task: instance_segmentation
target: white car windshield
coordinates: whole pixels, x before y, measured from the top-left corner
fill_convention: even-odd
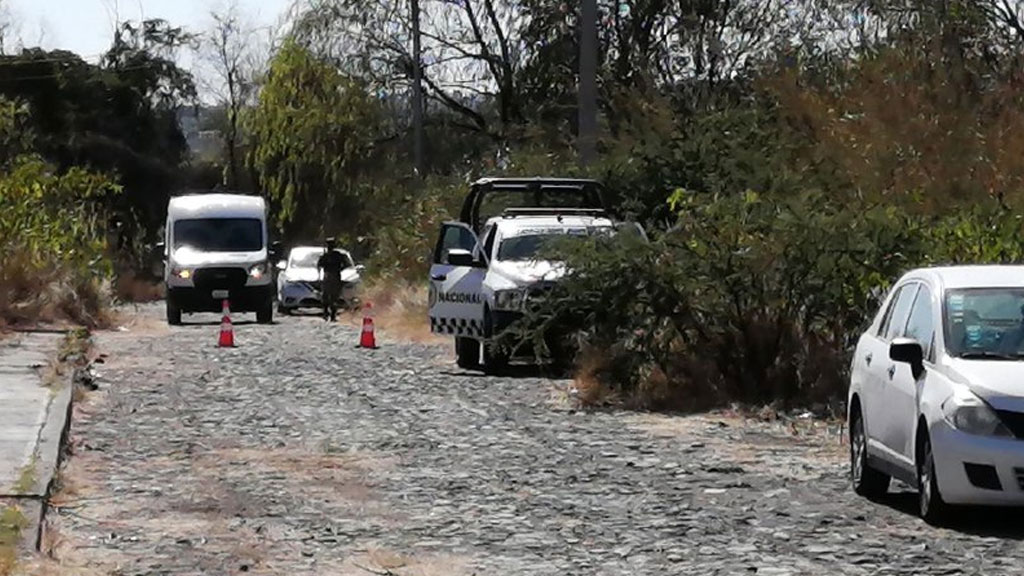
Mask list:
[[[548,246],[555,245],[559,242],[571,242],[575,239],[585,238],[596,235],[613,233],[613,229],[609,227],[576,227],[572,228],[556,228],[526,232],[515,236],[504,238],[499,245],[496,257],[500,261],[527,261],[537,259]]]
[[[319,259],[323,254],[323,250],[317,251],[308,251],[293,255],[290,261],[290,267],[297,268],[315,268]],[[353,262],[347,254],[341,253],[345,263],[345,267],[348,268],[355,266]]]
[[[958,357],[973,358],[1017,359],[1024,358],[1024,288],[981,288],[948,291],[944,302],[947,347],[950,354]]]

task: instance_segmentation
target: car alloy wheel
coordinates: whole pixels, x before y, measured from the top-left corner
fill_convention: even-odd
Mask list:
[[[925,437],[921,450],[921,461],[918,466],[919,513],[922,518],[930,524],[940,524],[948,515],[948,506],[944,501],[939,490],[936,475],[933,451],[929,439]]]

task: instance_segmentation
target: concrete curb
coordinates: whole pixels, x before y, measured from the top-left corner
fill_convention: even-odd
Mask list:
[[[53,397],[48,408],[46,420],[41,430],[37,448],[35,470],[35,480],[31,493],[24,495],[38,503],[25,515],[29,520],[29,526],[23,533],[23,545],[27,545],[32,551],[40,551],[49,499],[62,460],[70,429],[73,405],[74,379],[75,370],[71,370],[62,387]]]
[[[75,370],[71,370],[62,381],[60,388],[53,393],[47,406],[45,419],[37,440],[32,473],[32,486],[23,492],[0,495],[0,504],[17,507],[28,524],[21,530],[21,541],[18,546],[19,554],[39,552],[41,545],[49,497],[62,461],[65,447],[70,429],[74,394]]]

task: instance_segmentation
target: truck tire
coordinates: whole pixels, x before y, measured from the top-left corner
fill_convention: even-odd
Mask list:
[[[256,312],[257,323],[262,324],[270,324],[273,320],[273,314],[274,304],[272,300],[268,299]]]
[[[479,367],[480,347],[479,343],[476,339],[469,338],[455,337],[455,350],[457,366],[464,369],[475,369]]]
[[[166,313],[166,318],[169,325],[176,326],[181,325],[182,312],[179,305],[169,293],[168,294],[165,301]]]
[[[509,361],[509,357],[508,352],[500,348],[498,344],[494,342],[494,324],[493,319],[489,310],[485,309],[484,316],[484,331],[485,339],[482,344],[483,350],[483,356],[484,372],[488,374],[495,374],[500,372],[507,368]]]

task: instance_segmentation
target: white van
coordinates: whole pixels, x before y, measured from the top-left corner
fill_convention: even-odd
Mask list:
[[[275,288],[271,272],[266,203],[261,197],[230,194],[198,194],[174,197],[169,200],[163,249],[166,292],[166,315],[169,325],[181,324],[181,313],[220,312],[223,299],[228,299],[232,311],[255,312],[259,323],[272,323]]]

